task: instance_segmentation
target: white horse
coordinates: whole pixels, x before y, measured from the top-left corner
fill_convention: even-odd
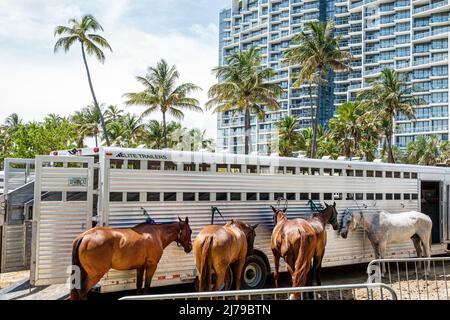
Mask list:
[[[398,243],[410,239],[412,240],[418,257],[422,257],[422,252],[424,257],[430,257],[431,253],[431,241],[432,221],[428,215],[414,211],[392,214],[385,211],[381,211],[377,213],[372,213],[352,212],[348,209],[344,212],[339,232],[343,238],[347,238],[349,230],[353,231],[359,226],[365,230],[370,241],[373,247],[376,259],[381,259],[385,257],[386,249],[388,243]],[[424,273],[428,274],[430,266],[429,261]],[[385,266],[383,262],[382,267],[382,274],[385,275]]]

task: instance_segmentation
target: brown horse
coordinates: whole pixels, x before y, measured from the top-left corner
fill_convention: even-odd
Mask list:
[[[79,287],[71,290],[71,300],[85,299],[89,290],[112,268],[118,270],[128,270],[137,269],[137,287],[138,295],[142,290],[142,284],[145,270],[145,291],[148,292],[151,284],[151,280],[165,248],[175,240],[179,246],[183,246],[185,252],[189,253],[192,249],[191,237],[192,231],[189,225],[189,221],[187,217],[184,221],[179,218],[179,222],[163,224],[155,224],[141,223],[132,228],[116,229],[100,227],[93,228],[78,236],[73,243],[72,264],[80,269]]]
[[[236,289],[240,290],[240,282],[246,258],[246,256],[252,254],[255,235],[255,229],[257,225],[251,226],[239,220],[232,220],[224,226],[214,225],[209,225],[203,228],[194,241],[194,255],[198,272],[199,286],[199,291],[210,291],[211,285],[212,270],[216,275],[216,279],[214,287],[214,291],[218,291],[225,280],[227,271],[230,265],[234,263],[234,268],[233,273],[235,277],[236,285]]]
[[[272,234],[271,243],[271,247],[274,258],[275,269],[274,274],[275,286],[278,287],[279,269],[279,263],[281,256],[285,261],[289,272],[291,276],[291,283],[293,287],[300,287],[312,282],[314,276],[320,284],[320,270],[326,244],[326,236],[325,225],[330,222],[335,230],[338,228],[337,215],[335,204],[332,207],[325,204],[327,208],[319,213],[314,213],[311,218],[306,220],[301,218],[288,220],[286,216],[286,212],[287,208],[280,210],[271,207],[274,212],[274,222],[275,226]],[[290,298],[294,299],[298,298],[298,294],[292,294]],[[313,268],[311,274],[311,263],[314,258]]]

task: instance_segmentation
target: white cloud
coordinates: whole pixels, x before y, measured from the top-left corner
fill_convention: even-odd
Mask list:
[[[67,4],[53,0],[40,5],[33,1],[6,1],[0,3],[0,68],[2,75],[0,79],[0,120],[4,119],[9,113],[16,112],[27,120],[42,119],[47,113],[57,113],[66,115],[92,102],[79,49],[75,46],[68,54],[60,53],[53,55],[52,48],[54,43],[53,28],[58,24],[65,24],[68,18],[85,12],[81,4]],[[92,58],[89,61],[98,100],[107,104],[117,104],[121,107],[123,93],[142,89],[133,77],[145,73],[147,66],[155,64],[159,59],[164,58],[171,64],[176,64],[180,72],[182,82],[192,82],[205,89],[195,96],[203,103],[207,100],[206,90],[216,81],[210,70],[217,64],[217,26],[210,24],[205,25],[195,24],[190,29],[191,35],[178,32],[163,35],[146,32],[122,18],[124,13],[130,8],[127,0],[112,1],[100,1],[102,10],[98,16],[105,29],[105,36],[109,41],[114,51],[108,55],[104,66]],[[207,129],[209,136],[216,136],[216,115],[188,113],[183,124],[190,127],[195,126]],[[134,107],[129,110],[139,113],[143,108]]]

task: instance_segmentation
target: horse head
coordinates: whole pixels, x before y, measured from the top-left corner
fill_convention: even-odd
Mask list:
[[[191,252],[192,248],[192,240],[191,242],[192,229],[190,228],[189,221],[188,217],[186,217],[184,221],[179,217],[178,216],[179,221],[180,229],[177,240],[177,245],[179,246],[183,246],[185,253],[187,253]]]
[[[272,205],[270,206],[274,213],[273,217],[274,225],[277,225],[278,221],[279,221],[282,219],[286,218],[286,213],[288,206],[288,199],[278,198],[277,203],[277,208],[276,208],[273,206]],[[282,209],[280,209],[280,205],[282,200],[284,200],[284,208]]]
[[[245,235],[247,242],[247,256],[251,255],[253,254],[254,246],[254,240],[256,236],[255,228],[256,229],[258,225],[258,224],[253,225],[249,225],[243,221],[231,219],[231,224],[233,224],[239,228]]]
[[[343,214],[342,221],[339,228],[339,233],[342,238],[347,238],[349,229],[351,231],[352,231],[356,229],[358,222],[355,214],[348,209],[345,209],[344,213]]]
[[[331,224],[334,230],[336,230],[339,228],[339,224],[337,219],[338,213],[336,209],[336,204],[334,201],[333,205],[328,205],[327,203],[323,203],[325,204],[324,214],[327,210],[331,210],[331,214],[329,219],[328,222],[329,223]]]

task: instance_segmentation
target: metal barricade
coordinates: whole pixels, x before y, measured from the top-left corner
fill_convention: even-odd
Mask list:
[[[252,290],[224,291],[166,294],[131,296],[122,297],[120,300],[211,300],[215,299],[222,300],[283,300],[288,299],[291,294],[300,294],[300,299],[317,300],[397,300],[396,292],[389,286],[385,284],[378,284],[374,283],[368,284],[362,284],[336,285],[309,287],[283,288]]]
[[[396,292],[400,300],[450,300],[449,290],[450,286],[450,257],[433,257],[431,258],[409,258],[387,259],[377,259],[370,262],[367,267],[368,283],[383,283],[392,287]],[[382,265],[385,264],[385,275],[382,274]],[[429,266],[429,270],[427,274],[425,268]]]

